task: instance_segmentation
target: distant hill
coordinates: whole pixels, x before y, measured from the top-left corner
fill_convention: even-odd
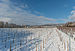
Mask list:
[[[65,24],[46,24],[42,25],[37,25],[29,26],[32,28],[48,28],[60,26],[63,26]]]
[[[49,28],[53,27],[57,27],[61,26],[68,27],[75,27],[75,22],[69,22],[61,24],[50,24],[38,25],[19,25],[12,23],[4,22],[0,21],[0,28],[47,28],[51,27]]]

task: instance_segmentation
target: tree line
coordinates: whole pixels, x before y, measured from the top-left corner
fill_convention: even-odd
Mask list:
[[[24,25],[19,25],[12,23],[11,23],[0,21],[0,28],[26,28],[28,26]]]

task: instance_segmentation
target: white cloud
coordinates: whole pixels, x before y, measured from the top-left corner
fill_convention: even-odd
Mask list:
[[[69,18],[73,21],[75,21],[75,14],[72,14]]]
[[[75,10],[73,10],[72,9],[71,14],[75,14]]]
[[[29,24],[33,25],[37,24],[41,24],[54,23],[52,22],[56,23],[55,22],[60,20],[63,21],[65,19],[56,19],[48,18],[44,16],[37,16],[36,14],[32,14],[30,10],[26,10],[21,8],[26,8],[26,9],[30,7],[26,4],[27,5],[23,5],[15,6],[16,5],[9,0],[0,0],[3,2],[1,3],[0,4],[0,17],[2,17],[0,20],[3,21],[5,20],[3,19],[7,20],[4,22],[8,21],[6,22],[10,22],[18,24]],[[35,12],[39,14],[41,13],[37,12]],[[16,4],[17,4],[17,3],[16,2]]]
[[[75,6],[73,6],[73,10],[71,11],[71,15],[69,16],[69,20],[74,21],[75,21]]]
[[[33,25],[33,24],[44,24],[47,23],[48,21],[51,22],[51,21],[55,21],[55,19],[47,18],[43,16],[37,16],[38,15],[32,14],[30,11],[27,10],[25,10],[21,8],[28,8],[28,5],[27,4],[23,6],[23,5],[20,5],[20,6],[15,6],[15,5],[14,6],[12,2],[10,2],[10,0],[1,0],[2,1],[2,3],[0,3],[0,17],[3,17],[0,19],[1,21],[5,21],[5,22],[7,21],[7,22],[10,22],[10,21],[14,23],[17,23],[17,24],[32,24]],[[9,18],[11,18],[9,19]],[[5,20],[4,20],[5,19]],[[5,21],[6,20],[6,21]]]
[[[75,10],[72,10],[71,12],[71,16],[70,14],[69,18],[71,21],[75,21]]]
[[[11,22],[11,20],[12,19],[8,18],[4,17],[6,18],[0,17],[0,21],[9,22]]]

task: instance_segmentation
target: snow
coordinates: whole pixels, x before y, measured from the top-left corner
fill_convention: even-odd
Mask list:
[[[68,37],[70,36],[61,31],[56,28],[0,28],[0,51],[70,51],[70,49],[71,47],[71,51],[75,51],[75,43],[74,38],[69,37],[71,38]],[[71,45],[70,43],[71,40]]]

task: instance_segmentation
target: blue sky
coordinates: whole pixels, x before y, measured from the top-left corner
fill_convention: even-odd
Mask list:
[[[21,24],[30,24],[31,25],[42,24],[57,23],[64,23],[70,21],[74,21],[75,19],[75,1],[73,0],[0,0],[0,13],[1,11],[0,16],[0,21],[3,21],[12,23]]]

